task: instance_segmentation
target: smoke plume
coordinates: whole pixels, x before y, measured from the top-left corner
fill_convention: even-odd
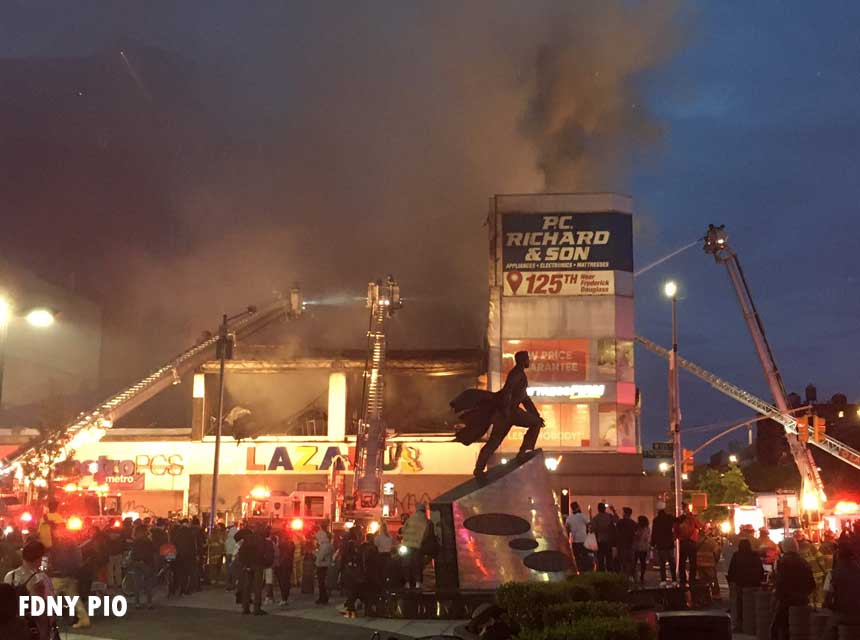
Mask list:
[[[648,78],[672,53],[679,29],[674,2],[478,2],[162,3],[85,4],[67,19],[81,22],[75,28],[47,29],[28,54],[20,37],[14,53],[28,58],[2,61],[3,110],[0,191],[17,213],[3,238],[43,272],[65,277],[72,272],[81,291],[105,305],[104,378],[114,381],[136,375],[186,346],[221,317],[300,282],[307,298],[363,295],[368,280],[392,273],[399,278],[407,305],[395,320],[391,347],[480,346],[486,322],[487,197],[499,192],[624,190],[631,157],[660,138],[661,127],[649,113],[643,91]],[[316,346],[363,346],[366,315],[360,305],[316,308],[302,327],[291,328]],[[143,99],[121,51],[152,99]],[[17,14],[50,10],[40,5],[20,5]]]

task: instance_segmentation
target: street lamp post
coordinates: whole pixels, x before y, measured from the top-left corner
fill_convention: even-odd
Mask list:
[[[219,394],[217,410],[217,421],[215,447],[213,466],[212,484],[208,532],[211,537],[216,521],[216,515],[221,443],[223,427],[223,411],[225,387],[225,363],[228,357],[232,358],[232,337],[229,332],[229,323],[250,314],[256,313],[256,307],[251,306],[244,311],[231,317],[224,314],[219,329],[218,347],[219,353]]]
[[[669,281],[664,286],[664,294],[671,299],[672,309],[672,350],[669,362],[669,377],[668,381],[670,404],[669,410],[670,414],[670,431],[672,435],[673,443],[674,485],[675,513],[676,517],[681,516],[682,490],[682,452],[680,432],[681,416],[679,402],[677,356],[678,347],[677,330],[677,286],[675,282]]]
[[[673,444],[673,461],[675,516],[680,518],[682,501],[682,465],[682,452],[680,430],[681,416],[679,402],[677,356],[678,347],[677,328],[677,286],[675,282],[669,280],[664,286],[664,294],[671,299],[672,313],[672,349],[669,362],[669,374],[668,381],[670,404],[669,410],[670,416],[670,428]],[[675,546],[675,560],[677,575],[680,575],[680,543],[676,537]]]

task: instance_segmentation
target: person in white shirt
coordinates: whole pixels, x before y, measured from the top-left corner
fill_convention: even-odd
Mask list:
[[[236,554],[239,546],[235,539],[236,534],[238,530],[236,523],[234,522],[228,526],[225,538],[225,551],[227,571],[227,581],[226,590],[231,591],[235,589],[237,580],[236,571],[236,567],[234,563]]]
[[[569,532],[573,552],[577,567],[580,572],[592,571],[593,566],[591,555],[585,546],[586,539],[588,531],[588,520],[582,512],[577,501],[571,503],[570,513],[565,521],[565,528]]]
[[[394,546],[394,540],[388,531],[387,524],[383,521],[380,528],[374,539],[374,544],[378,552],[380,573],[382,584],[387,584],[389,578],[390,568],[390,563]]]

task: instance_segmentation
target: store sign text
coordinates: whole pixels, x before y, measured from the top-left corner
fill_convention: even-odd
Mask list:
[[[89,460],[79,461],[73,460],[63,464],[73,464],[72,475],[83,476],[92,475],[107,478],[114,478],[120,476],[130,477],[143,473],[149,473],[156,476],[180,476],[184,470],[184,462],[181,454],[173,454],[167,455],[157,454],[155,455],[136,455],[134,460],[128,459],[121,460],[111,459],[105,456],[101,456],[96,460]],[[94,464],[98,466],[94,473],[90,468]]]
[[[539,387],[527,387],[527,394],[531,397],[563,397],[571,399],[597,399],[603,397],[605,390],[605,385],[601,384],[575,384],[570,385]]]
[[[355,448],[351,445],[345,453],[339,446],[298,445],[293,447],[275,446],[270,456],[258,451],[256,445],[247,448],[245,470],[250,472],[275,471],[313,472],[330,470],[333,464],[337,464],[338,469],[345,470],[353,464]],[[383,465],[383,471],[420,472],[423,468],[420,459],[420,449],[397,442],[387,447]]]

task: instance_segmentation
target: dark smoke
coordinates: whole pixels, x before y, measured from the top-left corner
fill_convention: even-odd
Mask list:
[[[661,134],[641,95],[645,77],[667,59],[678,36],[673,2],[471,2],[461,3],[125,3],[120,7],[87,2],[67,18],[80,24],[45,34],[26,59],[0,60],[0,81],[7,90],[0,100],[0,162],[5,168],[0,185],[8,209],[18,212],[1,242],[43,273],[75,281],[82,292],[102,301],[105,309],[103,372],[107,386],[138,374],[192,342],[203,329],[212,329],[221,316],[301,283],[308,297],[362,296],[368,279],[396,274],[408,304],[394,321],[391,346],[480,346],[486,323],[486,199],[494,193],[609,189],[623,192],[631,156]],[[298,331],[304,342],[318,346],[363,347],[367,316],[359,305],[316,307]],[[119,51],[123,50],[151,99],[143,98]],[[48,9],[20,4],[18,14]]]
[[[583,191],[616,190],[636,151],[661,139],[662,127],[650,112],[642,96],[641,76],[662,64],[675,49],[678,40],[675,3],[644,3],[569,3],[546,41],[539,45],[533,75],[530,79],[528,105],[522,124],[524,133],[535,143],[538,165],[545,177],[545,188],[550,191]]]

